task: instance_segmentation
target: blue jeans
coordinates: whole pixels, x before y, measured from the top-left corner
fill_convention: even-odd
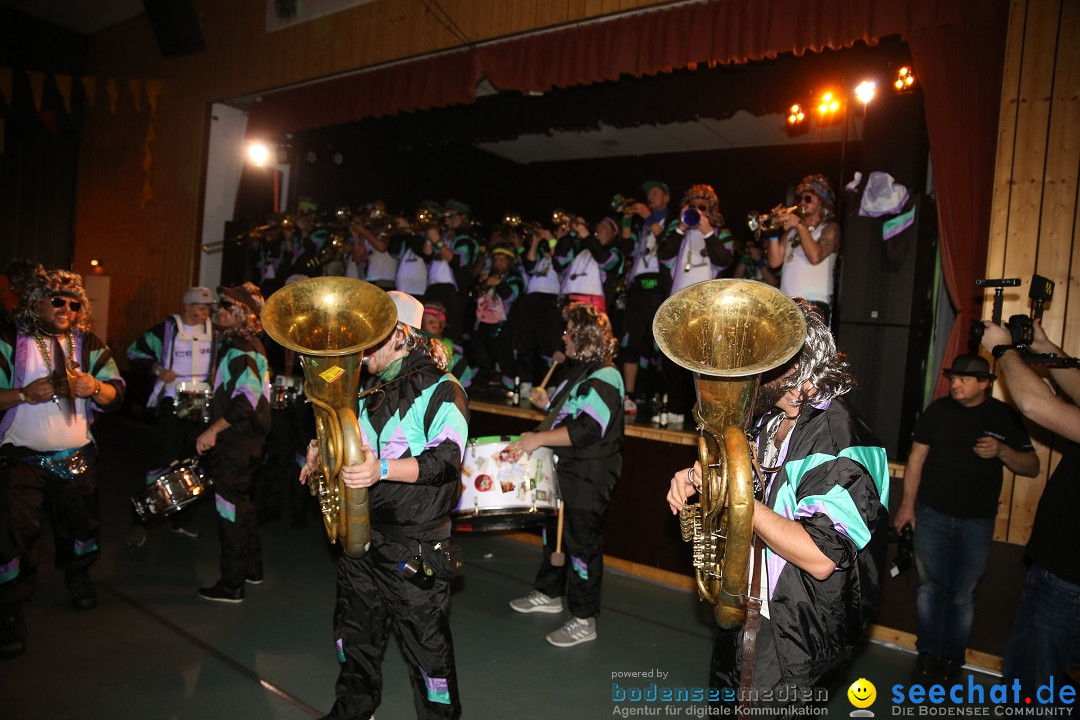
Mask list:
[[[957,518],[937,511],[922,504],[917,504],[913,548],[920,582],[917,594],[917,647],[919,651],[932,653],[963,663],[974,617],[974,591],[985,570],[993,537],[994,518]]]
[[[1063,670],[1067,665],[1080,664],[1080,585],[1069,583],[1039,566],[1033,564],[1028,573],[1004,659],[1003,676],[1011,685],[1012,679],[1019,679],[1027,693],[1033,693],[1039,685],[1048,685],[1053,678],[1056,697],[1057,689],[1070,684]]]

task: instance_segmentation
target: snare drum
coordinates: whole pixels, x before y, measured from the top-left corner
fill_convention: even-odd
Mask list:
[[[135,495],[130,498],[140,519],[144,522],[155,516],[162,517],[173,513],[202,498],[208,494],[213,484],[212,480],[206,476],[195,458],[179,461],[174,461],[169,467],[154,471],[147,476],[148,487],[142,496]]]
[[[175,388],[175,415],[179,418],[193,422],[208,423],[211,419],[211,408],[212,390],[206,382],[179,382]]]
[[[302,393],[302,381],[298,379],[281,375],[277,375],[270,389],[270,405],[272,410],[286,410],[293,407]]]
[[[500,458],[500,454],[518,437],[494,436],[470,439],[465,449],[461,475],[461,498],[451,516],[455,529],[464,532],[521,529],[540,524],[557,513],[557,491],[556,458],[551,448],[542,447],[513,463]]]

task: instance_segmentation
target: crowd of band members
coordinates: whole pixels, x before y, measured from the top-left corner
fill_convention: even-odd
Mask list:
[[[384,289],[399,289],[434,306],[443,326],[441,333],[458,359],[456,374],[465,386],[511,389],[518,383],[521,398],[542,378],[559,346],[561,326],[560,307],[571,300],[590,303],[608,315],[619,343],[617,360],[627,389],[626,411],[632,418],[643,404],[642,415],[659,422],[658,402],[666,395],[664,416],[673,424],[683,422],[694,401],[691,375],[662,356],[652,338],[652,317],[665,298],[694,283],[721,277],[746,278],[780,286],[786,264],[802,263],[788,274],[802,284],[788,293],[808,298],[827,315],[832,292],[832,271],[839,248],[839,225],[833,220],[835,196],[825,177],[813,174],[797,185],[799,211],[774,208],[775,224],[764,233],[740,239],[727,227],[716,192],[708,184],[694,184],[675,197],[663,181],[647,181],[641,187],[644,200],[613,202],[614,215],[593,220],[556,210],[550,225],[523,222],[511,213],[489,229],[473,220],[469,206],[457,200],[425,205],[413,216],[388,213],[380,201],[350,211],[343,208],[333,216],[319,215],[315,201],[303,197],[294,213],[273,219],[254,247],[248,273],[267,295],[292,276],[340,275],[366,280]],[[802,242],[816,246],[808,253]]]

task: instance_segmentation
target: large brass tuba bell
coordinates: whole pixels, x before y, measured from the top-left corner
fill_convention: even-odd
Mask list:
[[[697,404],[694,411],[700,433],[698,454],[704,475],[699,503],[685,505],[679,514],[684,541],[692,541],[693,559],[699,596],[714,605],[715,619],[722,628],[731,628],[743,623],[748,595],[748,569],[752,541],[754,486],[750,443],[746,437],[761,374],[786,362],[800,350],[806,334],[805,318],[796,303],[778,290],[763,283],[729,278],[695,284],[666,299],[653,318],[653,333],[661,351],[676,364],[695,373]]]
[[[308,480],[310,490],[319,500],[330,542],[341,540],[345,553],[352,557],[362,557],[368,550],[371,536],[367,489],[346,488],[341,478],[341,467],[363,463],[362,442],[356,413],[363,352],[385,338],[394,328],[398,314],[393,301],[382,289],[363,281],[342,277],[319,277],[290,284],[273,293],[266,301],[260,316],[264,329],[279,344],[300,354],[305,377],[305,393],[314,406],[321,466]]]

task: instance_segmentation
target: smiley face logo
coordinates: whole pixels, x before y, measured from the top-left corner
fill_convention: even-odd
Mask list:
[[[876,698],[876,688],[871,682],[864,678],[858,678],[849,688],[847,693],[849,700],[854,707],[864,709],[872,705]]]

